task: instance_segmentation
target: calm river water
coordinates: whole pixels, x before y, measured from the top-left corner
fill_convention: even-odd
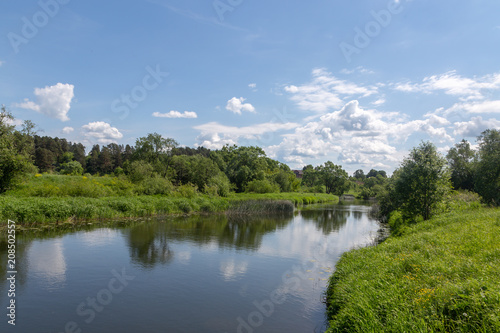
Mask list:
[[[344,251],[372,243],[377,234],[378,224],[368,216],[369,205],[344,205],[312,206],[289,217],[229,218],[225,216],[195,216],[157,219],[141,222],[128,222],[122,226],[34,235],[18,235],[16,258],[17,270],[15,290],[16,317],[15,328],[7,323],[9,281],[7,281],[7,242],[0,240],[0,273],[5,277],[0,284],[1,315],[0,332],[45,333],[89,333],[218,332],[323,332],[326,328],[323,296],[330,276],[339,257]]]

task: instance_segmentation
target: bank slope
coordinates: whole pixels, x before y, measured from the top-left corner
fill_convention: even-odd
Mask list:
[[[500,332],[500,209],[479,208],[474,210],[453,212],[441,215],[411,227],[401,237],[391,237],[378,246],[354,250],[344,254],[336,266],[336,272],[332,275],[327,293],[330,324],[329,332]]]

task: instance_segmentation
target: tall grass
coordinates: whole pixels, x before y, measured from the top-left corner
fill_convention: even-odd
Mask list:
[[[183,214],[195,212],[225,212],[231,207],[231,213],[246,214],[293,211],[293,205],[339,201],[337,196],[322,194],[286,193],[258,194],[250,193],[231,195],[227,198],[199,193],[193,185],[185,185],[174,188],[168,180],[152,178],[143,183],[135,184],[123,177],[63,176],[61,175],[40,174],[30,176],[18,187],[0,196],[0,225],[10,219],[22,224],[34,224],[71,221],[81,221],[129,217],[140,217],[171,214]],[[246,204],[241,204],[245,201],[253,201]]]
[[[249,215],[264,214],[268,215],[270,214],[289,215],[293,213],[294,209],[294,205],[291,201],[287,200],[248,200],[244,201],[232,201],[227,211],[227,214],[232,215]]]
[[[287,200],[292,202],[295,207],[302,205],[308,204],[323,203],[337,203],[339,199],[337,196],[329,194],[319,193],[303,193],[292,192],[288,193],[269,193],[265,194],[247,193],[242,193],[234,194],[228,198],[235,201],[242,200]]]
[[[331,278],[327,294],[330,325],[328,332],[500,332],[500,209],[493,209],[473,207],[440,215],[424,222],[408,226],[400,237],[392,236],[378,246],[354,250],[344,254],[336,266],[336,271]]]
[[[87,198],[29,198],[6,196],[0,196],[0,219],[2,223],[10,219],[22,224],[60,222],[71,219],[72,221],[129,217],[140,217],[158,215],[188,213],[192,211],[215,212],[224,212],[230,204],[226,198],[209,198],[201,196],[190,200],[185,198],[176,197],[154,196]]]

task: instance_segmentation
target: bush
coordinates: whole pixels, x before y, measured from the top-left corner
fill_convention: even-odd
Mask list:
[[[224,173],[220,172],[218,175],[214,176],[208,180],[206,187],[208,186],[207,190],[210,191],[215,188],[218,195],[222,197],[228,197],[231,191],[231,184],[228,178]],[[207,193],[208,195],[208,192],[204,192]]]
[[[77,161],[69,161],[71,162],[64,163],[61,165],[60,170],[59,172],[64,175],[71,175],[75,176],[82,175],[83,171],[83,168],[81,164]]]
[[[149,178],[144,179],[141,183],[141,193],[148,195],[155,195],[159,194],[166,195],[173,193],[174,187],[171,182],[167,179],[160,177],[155,177]]]
[[[196,196],[198,192],[197,193],[197,188],[195,185],[191,184],[187,184],[177,187],[177,193],[181,196],[187,198],[192,198]]]
[[[187,214],[188,213],[192,211],[192,208],[189,202],[185,200],[184,201],[180,201],[178,204],[178,208],[183,212]]]
[[[144,161],[135,161],[127,165],[126,171],[127,175],[131,181],[135,183],[139,183],[146,179],[151,177],[153,173],[153,167],[151,164]]]
[[[280,192],[279,187],[279,185],[273,182],[269,182],[268,180],[254,180],[250,182],[249,182],[246,187],[246,192],[263,193],[278,193]]]
[[[395,211],[391,212],[388,219],[388,223],[391,229],[392,234],[395,235],[400,235],[402,232],[402,228],[405,224],[406,225],[402,215],[400,211]]]

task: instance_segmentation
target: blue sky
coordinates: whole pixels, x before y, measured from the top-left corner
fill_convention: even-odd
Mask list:
[[[475,143],[475,137],[487,128],[500,128],[500,2],[493,0],[460,1],[400,0],[319,1],[176,0],[94,1],[58,0],[26,1],[2,3],[0,13],[0,104],[5,104],[19,121],[30,119],[36,123],[40,135],[57,136],[84,143],[89,150],[93,144],[134,144],[137,138],[155,132],[176,139],[182,146],[219,148],[226,144],[263,146],[268,155],[297,168],[310,164],[317,165],[329,160],[341,165],[348,171],[376,168],[392,172],[409,150],[423,140],[431,140],[443,152],[463,138]]]

